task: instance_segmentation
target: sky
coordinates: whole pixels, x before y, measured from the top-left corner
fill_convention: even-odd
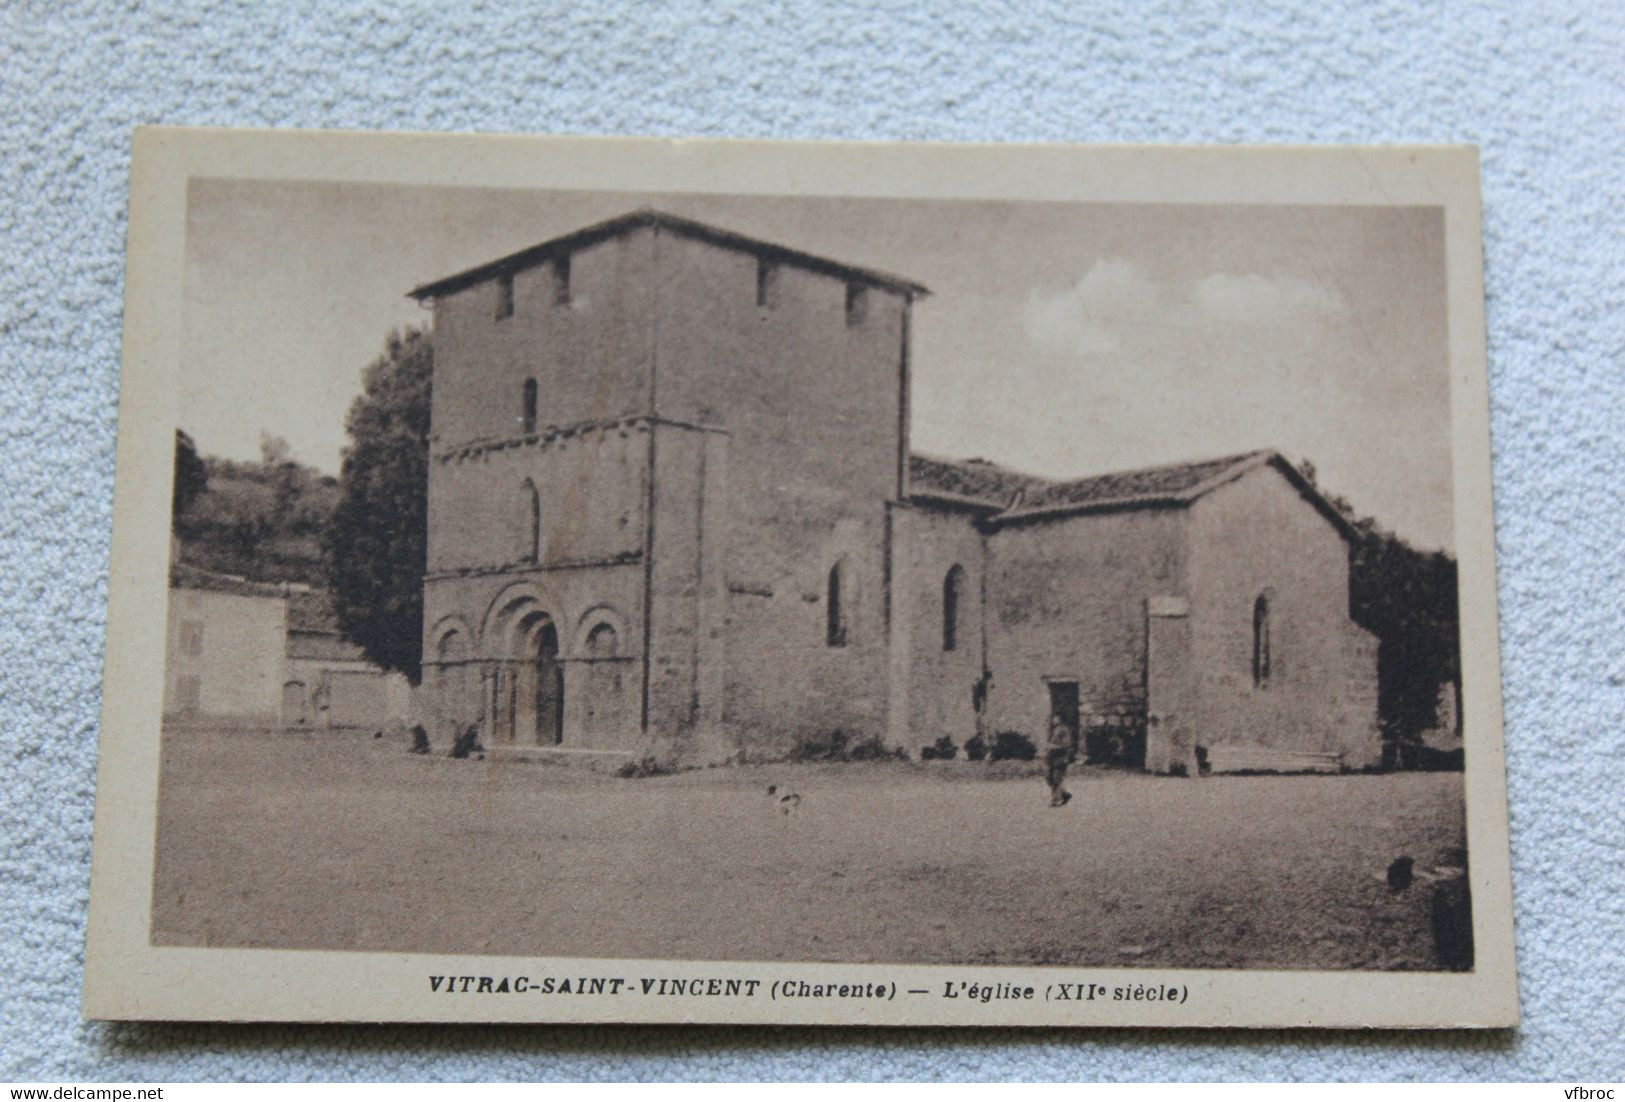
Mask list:
[[[287,439],[297,459],[336,474],[345,442],[344,415],[390,330],[430,319],[406,294],[412,287],[637,207],[651,206],[845,262],[902,275],[932,289],[913,311],[912,446],[937,455],[985,458],[1040,475],[1071,477],[1268,448],[1314,463],[1320,484],[1420,547],[1454,549],[1443,214],[1439,208],[957,201],[540,191],[195,178],[188,195],[180,422],[206,454],[257,459],[262,431]]]

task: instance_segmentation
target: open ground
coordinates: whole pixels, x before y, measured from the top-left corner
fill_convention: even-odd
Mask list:
[[[625,780],[567,765],[410,755],[401,741],[364,735],[172,728],[164,736],[151,940],[157,944],[577,957],[1252,968],[1436,969],[1426,882],[1395,892],[1384,880],[1389,861],[1406,854],[1427,870],[1462,843],[1461,774],[1165,777],[1090,769],[1073,771],[1071,805],[1054,810],[1032,765],[898,762],[745,766]],[[765,793],[770,783],[799,793],[801,805],[785,816]]]

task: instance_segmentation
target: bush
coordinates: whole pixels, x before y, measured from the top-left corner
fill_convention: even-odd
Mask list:
[[[905,757],[904,753],[900,748],[895,750],[887,748],[879,736],[871,736],[855,743],[846,749],[844,761],[866,761]]]
[[[803,761],[846,760],[846,737],[843,731],[837,729],[826,734],[820,735],[798,737],[796,744],[790,755],[792,760]]]
[[[421,725],[414,725],[411,730],[412,738],[411,752],[415,754],[428,754],[432,751],[427,730]]]
[[[958,749],[950,737],[942,736],[931,745],[921,748],[921,760],[951,760],[956,757]]]
[[[479,729],[477,725],[469,725],[464,732],[456,737],[451,750],[451,757],[458,759],[466,759],[475,753],[484,751],[478,741]]]
[[[842,762],[878,760],[904,756],[902,751],[889,749],[877,735],[851,743],[844,732],[838,729],[824,735],[799,738],[789,756],[791,761],[838,761]]]
[[[987,743],[983,736],[979,734],[967,741],[964,748],[967,759],[973,761],[981,761],[986,758],[988,751]]]
[[[995,761],[1006,760],[1031,761],[1037,757],[1037,748],[1033,741],[1016,731],[1002,731],[997,734],[992,750],[991,759]]]
[[[674,770],[662,764],[655,758],[651,756],[646,756],[638,760],[625,762],[616,771],[616,776],[628,779],[667,775],[673,774]]]

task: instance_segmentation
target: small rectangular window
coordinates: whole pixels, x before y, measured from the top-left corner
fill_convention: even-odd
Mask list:
[[[175,710],[189,713],[199,711],[201,704],[201,685],[200,676],[196,674],[181,674],[177,676]]]
[[[846,295],[845,308],[846,324],[850,327],[859,325],[865,320],[868,310],[868,288],[861,283],[849,282],[846,287]]]
[[[494,316],[499,320],[511,317],[514,311],[514,278],[512,273],[504,273],[497,278],[497,302]]]
[[[203,623],[194,621],[186,621],[180,625],[180,648],[182,653],[189,656],[200,656],[203,652]]]
[[[758,259],[756,286],[756,303],[758,307],[770,307],[775,305],[779,266],[765,259]]]
[[[553,300],[555,305],[563,306],[571,304],[571,257],[566,254],[557,257],[553,260],[551,266],[553,282]]]
[[[536,431],[537,423],[538,397],[538,388],[536,380],[532,378],[525,381],[522,388],[522,409],[521,414],[522,430],[524,434],[529,435]]]

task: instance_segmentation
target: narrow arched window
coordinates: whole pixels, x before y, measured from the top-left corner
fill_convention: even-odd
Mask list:
[[[947,651],[956,650],[958,641],[960,609],[965,582],[965,572],[962,566],[955,564],[946,574],[943,584],[942,605],[943,613],[942,636],[942,650]]]
[[[1253,630],[1252,673],[1255,686],[1262,688],[1268,685],[1272,665],[1271,642],[1270,603],[1267,594],[1260,594],[1255,600],[1253,608]]]
[[[841,647],[846,645],[848,633],[847,615],[844,603],[844,561],[835,564],[830,570],[827,581],[826,606],[826,644],[830,647]]]
[[[521,416],[523,433],[528,435],[534,433],[537,425],[538,389],[536,379],[525,379],[522,390],[522,412]]]
[[[522,561],[533,563],[539,561],[541,538],[541,517],[539,492],[534,483],[528,479],[523,483],[522,493],[528,513],[528,521],[520,548]]]

